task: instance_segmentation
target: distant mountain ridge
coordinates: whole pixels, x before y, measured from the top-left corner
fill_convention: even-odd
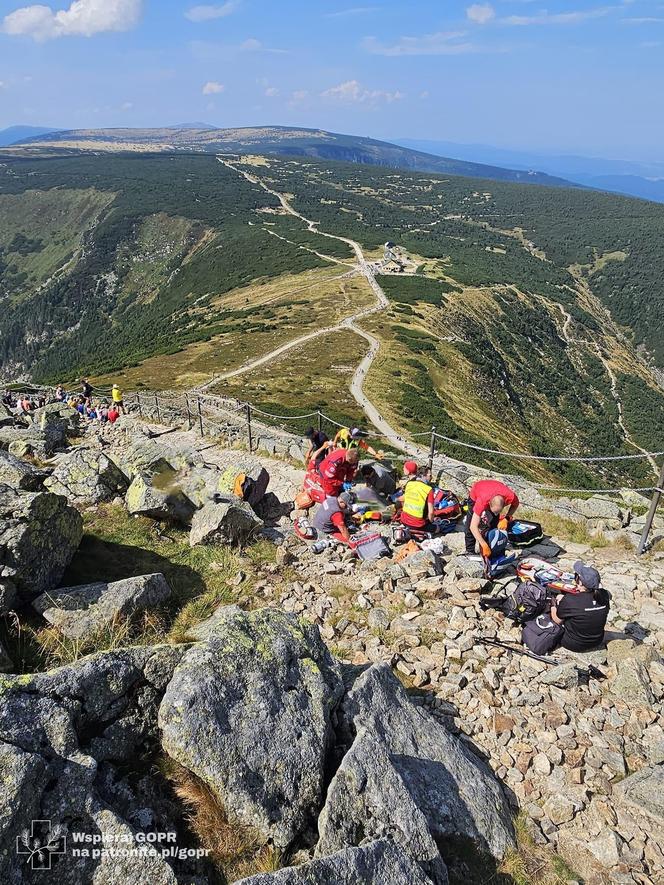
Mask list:
[[[572,186],[569,181],[537,171],[505,169],[501,167],[444,157],[366,137],[347,135],[320,130],[280,126],[212,129],[201,123],[200,128],[173,127],[158,129],[100,129],[70,130],[27,138],[19,148],[31,154],[44,149],[116,151],[145,151],[151,147],[156,151],[189,151],[249,153],[283,156],[306,156],[319,159],[385,166],[409,170],[487,179],[554,186]]]
[[[465,161],[496,165],[517,170],[536,168],[546,173],[586,187],[614,192],[658,202],[664,202],[664,161],[636,161],[572,155],[541,154],[535,151],[513,150],[482,144],[464,144],[442,141],[399,138],[395,142],[404,147],[442,156],[453,155],[461,158]]]
[[[59,131],[55,129],[46,127],[25,126],[15,125],[0,131],[0,146],[9,146],[26,140],[31,138],[44,136]]]

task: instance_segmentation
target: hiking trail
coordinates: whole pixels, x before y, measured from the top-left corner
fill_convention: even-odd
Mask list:
[[[362,310],[337,323],[303,335],[248,363],[239,368],[216,376],[210,381],[196,388],[196,392],[205,392],[222,381],[244,374],[270,362],[291,350],[314,339],[337,331],[350,330],[368,342],[369,350],[356,368],[350,386],[352,395],[379,433],[391,447],[419,460],[428,458],[428,451],[404,439],[380,413],[364,392],[364,382],[380,348],[380,342],[376,337],[356,324],[359,320],[385,310],[389,305],[388,299],[376,278],[372,265],[367,259],[359,243],[349,238],[319,230],[319,223],[304,216],[293,207],[285,195],[271,188],[256,175],[244,170],[225,158],[217,157],[220,163],[276,198],[285,212],[303,222],[311,233],[347,244],[353,250],[358,263],[348,276],[360,273],[364,276],[377,299],[376,305]]]

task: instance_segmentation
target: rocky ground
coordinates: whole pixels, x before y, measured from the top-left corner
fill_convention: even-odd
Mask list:
[[[31,847],[30,820],[47,818],[65,828],[121,839],[160,829],[176,832],[178,844],[195,850],[204,844],[201,805],[224,817],[263,860],[265,870],[244,880],[255,885],[298,883],[488,881],[514,845],[514,815],[538,847],[554,849],[584,883],[656,883],[664,880],[664,732],[660,721],[664,694],[664,553],[637,558],[622,545],[592,546],[552,537],[529,552],[568,568],[579,557],[597,566],[613,599],[606,648],[583,657],[557,651],[555,667],[482,642],[494,638],[517,644],[520,632],[496,612],[482,612],[478,599],[491,588],[463,555],[463,534],[448,534],[441,552],[360,564],[347,551],[331,548],[318,555],[294,535],[285,503],[293,500],[302,472],[285,461],[219,448],[187,431],[146,426],[127,417],[101,436],[90,430],[71,447],[74,419],[59,407],[48,407],[28,428],[0,427],[0,495],[0,610],[19,625],[27,610],[71,642],[102,635],[128,619],[172,601],[171,587],[160,573],[63,588],[62,577],[82,538],[83,514],[116,501],[134,515],[187,526],[191,544],[245,545],[260,537],[270,539],[275,553],[257,564],[247,555],[230,582],[238,607],[222,607],[189,630],[186,641],[103,651],[47,673],[11,675],[12,659],[0,648],[0,775],[0,880],[18,884],[38,880],[16,849]],[[62,882],[215,882],[209,857],[76,857],[50,853]],[[584,529],[625,536],[634,524],[627,500],[559,503],[560,513],[585,520]],[[270,495],[252,507],[229,494],[237,472],[254,473],[261,464],[271,473]],[[193,824],[183,825],[182,793],[195,789]],[[165,755],[180,774],[169,780],[153,763]],[[591,662],[607,676],[601,681],[578,673]],[[252,870],[221,864],[237,880]],[[270,873],[269,858],[296,865]]]

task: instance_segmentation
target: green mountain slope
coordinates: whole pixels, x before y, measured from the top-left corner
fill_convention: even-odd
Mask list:
[[[429,175],[310,159],[237,157],[224,164],[208,154],[106,154],[43,159],[7,158],[0,167],[0,298],[0,374],[53,382],[89,375],[120,379],[129,387],[189,386],[238,368],[316,330],[336,328],[344,319],[376,302],[363,276],[353,275],[355,257],[348,244],[320,236],[316,229],[356,240],[376,266],[390,306],[359,321],[382,345],[366,380],[365,392],[394,425],[415,432],[435,424],[442,434],[471,444],[544,455],[556,453],[635,454],[635,445],[662,450],[664,393],[656,380],[664,362],[661,338],[664,207],[597,193]],[[333,402],[330,381],[343,385],[343,412],[351,414],[345,387],[367,344],[345,330],[339,354],[316,357],[328,336],[246,376],[259,400],[295,413],[316,404],[316,390]],[[476,462],[574,486],[652,485],[651,467],[645,459],[593,465],[527,463],[476,453]],[[394,240],[402,251],[405,270],[381,263],[385,241]],[[301,215],[316,222],[314,229],[290,214],[267,188],[282,194]],[[240,397],[244,378],[238,374],[227,389]],[[448,454],[467,458],[467,450],[448,443]]]
[[[521,171],[442,157],[365,137],[346,135],[319,130],[275,126],[229,129],[175,127],[167,129],[112,129],[64,131],[26,140],[25,150],[42,150],[49,146],[62,150],[129,151],[164,150],[249,153],[279,156],[295,155],[321,159],[456,175],[538,184],[569,186],[569,182],[535,171]]]

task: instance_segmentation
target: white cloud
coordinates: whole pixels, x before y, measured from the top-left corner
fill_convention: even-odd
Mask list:
[[[274,87],[268,87],[267,89],[266,87],[264,94],[268,97],[275,97],[279,95],[279,91],[278,88]]]
[[[198,5],[191,8],[185,13],[185,17],[191,21],[197,23],[204,22],[225,17],[233,13],[239,4],[233,0],[219,5]]]
[[[143,0],[73,0],[68,9],[56,11],[45,5],[34,5],[20,8],[5,16],[2,29],[5,33],[15,36],[28,36],[40,41],[67,36],[82,36],[89,37],[102,32],[129,30],[138,23],[143,8]]]
[[[6,89],[7,88],[7,84],[3,81],[0,81],[0,90]]]
[[[517,26],[567,24],[574,24],[606,16],[617,8],[612,6],[607,6],[561,13],[549,13],[546,9],[534,15],[528,16],[513,15],[500,19],[501,23],[508,25]]]
[[[460,40],[467,35],[465,31],[456,31],[452,32],[439,32],[418,37],[402,36],[395,44],[389,45],[382,44],[374,37],[367,37],[363,42],[363,46],[369,53],[388,56],[401,56],[461,54],[477,51],[477,47],[471,43]]]
[[[487,23],[495,18],[495,9],[489,4],[473,4],[466,9],[467,18],[474,23],[482,25]]]
[[[336,18],[349,17],[371,13],[379,11],[378,7],[374,6],[366,7],[355,7],[335,12],[326,13],[324,17],[331,18]]]
[[[202,94],[207,95],[220,94],[225,90],[225,86],[217,81],[207,81],[202,88]]]
[[[300,102],[304,101],[308,98],[310,94],[308,90],[297,90],[292,93],[291,98],[293,102]]]
[[[244,51],[258,51],[262,49],[262,43],[258,40],[254,38],[249,38],[240,45],[240,49]]]
[[[403,98],[404,94],[399,91],[392,92],[380,90],[370,90],[365,88],[356,80],[350,80],[337,85],[326,90],[321,93],[321,97],[345,103],[373,103],[382,102],[391,103],[399,100]]]
[[[121,106],[121,110],[127,111],[132,109],[134,108],[134,104],[130,101],[125,101]]]

